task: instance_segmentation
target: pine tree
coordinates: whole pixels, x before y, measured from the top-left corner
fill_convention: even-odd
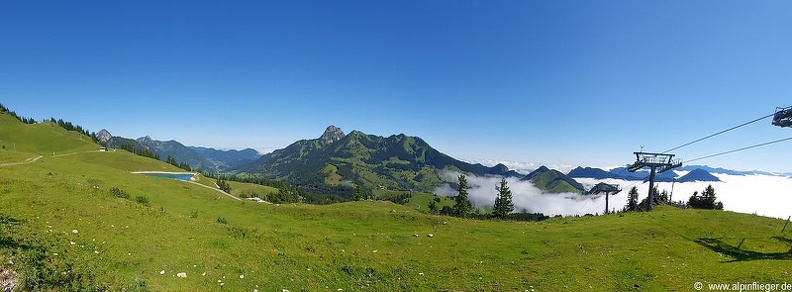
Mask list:
[[[714,188],[710,185],[708,185],[702,193],[702,207],[705,209],[714,209],[715,205],[716,198]]]
[[[363,195],[361,190],[360,187],[355,188],[354,197],[356,201],[360,201],[363,200]]]
[[[512,201],[512,194],[507,184],[507,182],[504,177],[501,181],[500,186],[496,186],[496,189],[498,192],[493,209],[493,215],[498,218],[504,218],[510,213],[514,210],[514,205]]]
[[[702,208],[702,199],[699,195],[697,191],[694,191],[694,192],[689,199],[687,204],[689,207],[698,209]]]
[[[689,198],[688,205],[692,208],[698,209],[702,209],[723,210],[723,206],[722,202],[717,202],[716,194],[714,189],[712,185],[708,185],[702,193],[694,192],[692,196]]]
[[[458,178],[458,194],[455,198],[455,204],[453,208],[453,214],[456,216],[463,217],[468,216],[472,209],[472,205],[468,199],[467,182],[465,175],[461,174]]]
[[[437,208],[438,210],[437,204],[435,200],[432,200],[428,205],[428,207],[430,211],[430,213],[437,213]]]
[[[628,194],[628,199],[627,204],[625,207],[625,211],[637,211],[638,205],[638,192],[637,187],[632,187]]]
[[[665,204],[669,203],[669,194],[667,190],[663,190],[656,198],[656,202],[657,202],[660,204]]]
[[[170,164],[174,166],[178,167],[178,164],[174,157],[173,157],[169,155],[168,156],[166,160],[166,163]]]

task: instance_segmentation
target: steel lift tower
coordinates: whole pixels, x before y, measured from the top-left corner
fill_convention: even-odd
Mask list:
[[[656,173],[661,173],[682,165],[681,160],[673,160],[674,154],[639,152],[633,152],[636,156],[636,161],[627,169],[631,172],[634,172],[645,167],[650,167],[651,170],[649,180],[649,192],[647,202],[647,211],[651,211],[654,199],[654,181]]]
[[[785,108],[776,108],[776,112],[773,117],[772,125],[783,127],[792,127],[792,107]]]
[[[617,184],[609,184],[601,182],[594,186],[588,193],[590,195],[595,195],[601,193],[605,193],[606,200],[605,211],[604,215],[610,213],[608,203],[608,198],[611,193],[616,194],[620,192],[621,190]]]

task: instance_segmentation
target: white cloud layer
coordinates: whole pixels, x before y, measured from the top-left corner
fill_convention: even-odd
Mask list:
[[[792,212],[792,178],[788,177],[761,175],[751,175],[743,176],[720,174],[713,174],[723,182],[691,182],[674,184],[672,197],[674,201],[687,200],[694,191],[702,192],[705,187],[710,184],[714,187],[718,200],[723,202],[725,210],[786,219]],[[531,183],[508,177],[507,181],[512,192],[515,209],[535,213],[543,213],[547,215],[577,215],[603,213],[605,209],[605,195],[593,196],[584,196],[577,194],[544,194]],[[497,193],[494,187],[500,183],[501,177],[483,177],[467,176],[470,200],[478,206],[492,206]],[[647,196],[648,183],[615,179],[606,179],[602,180],[583,178],[577,180],[588,188],[599,182],[618,184],[624,189],[621,193],[609,196],[609,208],[618,210],[623,208],[627,200],[627,193],[631,187],[636,186],[639,191],[639,201]],[[445,185],[437,189],[435,193],[450,196],[456,195],[457,190]],[[672,190],[672,183],[663,182],[656,185],[659,190]],[[447,173],[449,177],[457,178],[455,173]]]

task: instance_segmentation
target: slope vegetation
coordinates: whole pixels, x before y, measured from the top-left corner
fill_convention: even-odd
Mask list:
[[[621,291],[638,287],[649,291],[690,290],[694,282],[787,282],[792,268],[792,239],[789,232],[779,234],[784,221],[738,213],[657,208],[656,212],[576,218],[555,218],[541,222],[481,221],[430,215],[391,202],[371,201],[318,206],[310,205],[274,205],[237,201],[209,189],[191,183],[132,174],[129,170],[176,170],[171,165],[120,151],[107,153],[89,152],[57,157],[45,156],[32,163],[0,168],[0,270],[18,271],[21,290],[108,290],[199,291],[226,289],[232,291],[368,290],[372,291],[415,290],[576,290]],[[45,139],[59,139],[56,133]]]
[[[520,179],[523,180],[530,181],[538,188],[544,192],[549,193],[578,193],[584,191],[584,187],[578,182],[557,170],[547,168],[546,166],[542,166]]]
[[[0,113],[0,150],[6,150],[15,152],[50,156],[89,151],[99,151],[99,145],[95,144],[90,137],[84,135],[73,131],[67,131],[52,122],[45,122],[34,124],[23,124],[8,114]]]
[[[477,175],[494,175],[519,176],[515,172],[502,165],[491,167],[459,161],[434,149],[422,139],[402,134],[385,137],[365,134],[356,130],[345,136],[339,129],[331,126],[320,138],[298,141],[285,148],[274,151],[261,157],[247,171],[263,174],[271,178],[285,179],[298,184],[328,184],[335,185],[349,183],[367,187],[403,190],[417,190],[430,191],[447,180],[442,174],[445,170],[470,173]]]

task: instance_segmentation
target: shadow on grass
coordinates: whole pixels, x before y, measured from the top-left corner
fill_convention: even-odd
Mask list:
[[[7,232],[13,228],[24,223],[26,221],[13,218],[4,214],[0,214],[0,249],[4,248],[15,249],[19,248],[24,249],[29,249],[33,247],[26,244],[20,243],[13,239]]]
[[[758,260],[792,260],[792,239],[777,236],[771,238],[780,241],[790,247],[789,251],[785,252],[766,253],[762,252],[747,250],[741,248],[742,242],[736,246],[726,243],[721,240],[713,238],[700,238],[695,240],[695,243],[719,253],[732,257],[734,259],[726,262],[736,262]]]

